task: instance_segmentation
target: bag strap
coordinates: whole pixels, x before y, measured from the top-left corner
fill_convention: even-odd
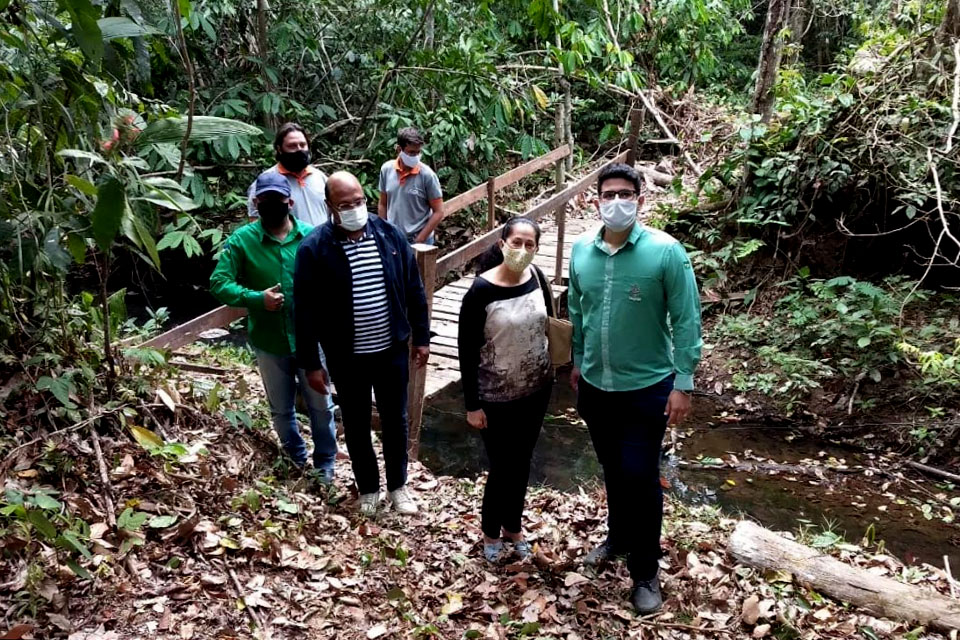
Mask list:
[[[538,266],[532,265],[539,282],[541,290],[544,296],[545,304],[550,317],[556,317],[556,313],[554,308],[552,291],[547,282],[545,275]]]

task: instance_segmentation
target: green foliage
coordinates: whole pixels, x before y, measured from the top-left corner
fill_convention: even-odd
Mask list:
[[[53,547],[66,565],[82,579],[92,579],[91,573],[78,563],[83,559],[91,560],[94,556],[86,544],[89,539],[89,526],[82,519],[73,517],[62,502],[56,499],[57,492],[47,487],[34,486],[25,491],[7,487],[0,501],[0,536],[11,534],[28,548],[38,549],[40,544]]]
[[[778,298],[770,317],[762,318],[745,313],[725,316],[717,326],[717,334],[728,342],[747,346],[756,350],[733,375],[732,384],[739,391],[755,391],[778,398],[790,411],[812,391],[828,381],[844,381],[850,386],[862,380],[877,383],[902,369],[905,353],[915,359],[922,372],[923,362],[928,363],[923,383],[927,389],[957,390],[956,357],[944,355],[936,350],[922,351],[911,343],[919,340],[923,345],[952,344],[958,335],[957,304],[949,303],[933,309],[925,309],[924,303],[929,293],[915,290],[911,283],[902,278],[889,278],[880,286],[846,277],[812,281],[802,276],[785,284],[785,293]],[[907,311],[924,309],[926,316],[921,328],[901,327],[898,322],[904,307]]]
[[[678,85],[682,89],[692,86],[701,86],[723,79],[740,89],[746,84],[756,63],[755,55],[739,62],[735,53],[736,42],[745,36],[744,23],[752,16],[753,4],[746,0],[669,0],[654,4],[654,12],[649,23],[642,26],[652,31],[647,49],[655,61],[662,78],[669,83]]]
[[[944,352],[936,349],[923,350],[916,346],[905,341],[898,343],[897,347],[906,357],[909,363],[917,368],[923,377],[924,384],[960,388],[960,338],[955,340],[953,350]],[[958,318],[952,318],[949,323],[951,329],[954,334],[958,333]]]

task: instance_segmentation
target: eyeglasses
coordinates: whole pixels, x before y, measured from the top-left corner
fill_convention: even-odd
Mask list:
[[[367,201],[365,197],[348,202],[340,203],[336,208],[336,212],[341,213],[344,211],[356,208],[361,206],[365,206]]]
[[[618,198],[622,200],[632,200],[636,198],[638,194],[636,190],[624,190],[614,191],[605,191],[600,193],[601,200],[610,202]]]

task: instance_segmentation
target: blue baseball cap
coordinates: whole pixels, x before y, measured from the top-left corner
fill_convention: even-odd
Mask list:
[[[256,180],[254,196],[258,197],[267,192],[277,192],[287,198],[291,197],[291,190],[288,182],[286,178],[278,173],[268,171],[260,174]]]

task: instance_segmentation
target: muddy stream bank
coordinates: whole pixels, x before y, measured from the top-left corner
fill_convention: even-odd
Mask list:
[[[815,535],[829,530],[855,545],[865,537],[909,563],[925,562],[942,568],[944,555],[950,556],[952,566],[960,566],[960,526],[950,521],[960,502],[960,489],[912,475],[908,481],[873,471],[889,468],[890,459],[835,444],[786,428],[770,428],[742,423],[727,424],[715,418],[721,411],[711,397],[697,396],[693,418],[672,436],[668,431],[661,473],[670,486],[666,496],[692,503],[715,504],[731,515],[742,514],[774,529],[796,531],[804,525]],[[566,384],[558,383],[534,455],[530,482],[568,491],[602,482],[601,473],[587,430],[575,412],[575,395]],[[466,425],[460,388],[453,388],[425,408],[419,459],[437,474],[473,477],[488,467],[479,434]],[[736,470],[716,465],[749,461],[812,468],[847,467],[848,473],[797,473]],[[689,469],[688,461],[705,468]]]

